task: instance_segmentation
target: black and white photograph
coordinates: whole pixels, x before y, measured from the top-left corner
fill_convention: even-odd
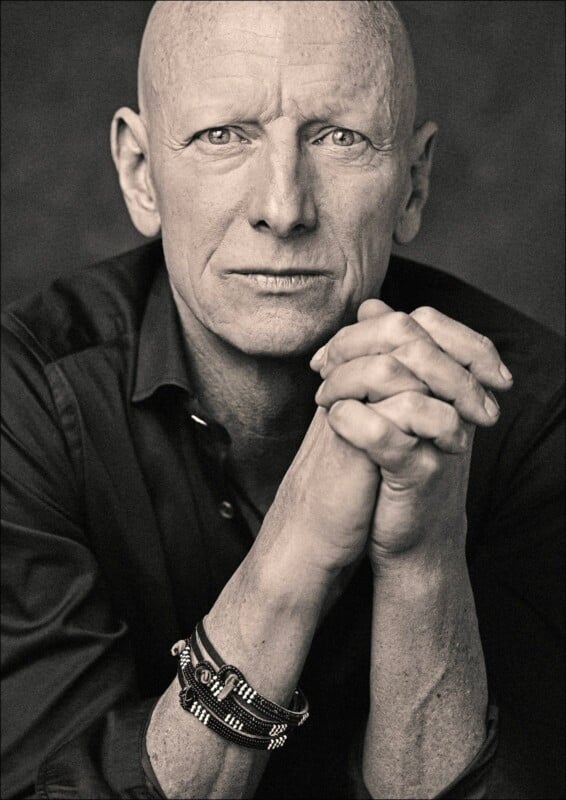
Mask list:
[[[564,3],[509,0],[5,0],[1,2],[2,267],[1,796],[4,800],[135,798],[256,798],[260,800],[525,799],[565,798],[564,527],[565,416],[564,411]]]

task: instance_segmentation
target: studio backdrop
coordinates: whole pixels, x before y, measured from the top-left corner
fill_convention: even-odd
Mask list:
[[[413,244],[399,252],[451,272],[515,306],[558,331],[563,332],[564,280],[564,4],[559,2],[398,2],[414,46],[420,88],[419,115],[440,123],[432,187],[421,233]],[[45,285],[54,277],[141,244],[144,240],[134,231],[125,210],[109,152],[109,126],[114,110],[121,105],[136,105],[136,59],[143,28],[152,3],[141,0],[86,2],[53,0],[30,2],[2,1],[2,304]]]

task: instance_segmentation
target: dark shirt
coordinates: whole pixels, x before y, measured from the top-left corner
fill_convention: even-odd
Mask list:
[[[167,279],[160,242],[56,281],[49,290],[13,305],[3,314],[3,475],[2,588],[3,677],[2,725],[3,797],[26,796],[36,780],[40,797],[154,797],[142,765],[144,729],[154,703],[176,674],[170,644],[187,635],[208,611],[254,541],[238,509],[225,468],[229,438],[225,430],[204,415],[191,388],[180,326]],[[562,795],[562,529],[563,403],[560,339],[517,312],[439,271],[393,257],[381,296],[394,308],[407,311],[429,304],[492,338],[515,377],[514,390],[499,398],[503,413],[497,427],[476,433],[468,498],[469,529],[467,551],[490,684],[500,709],[500,745],[486,793],[492,797],[558,797]],[[317,632],[300,682],[311,703],[311,719],[270,760],[257,797],[348,797],[347,755],[367,716],[372,582],[369,567],[364,562]]]

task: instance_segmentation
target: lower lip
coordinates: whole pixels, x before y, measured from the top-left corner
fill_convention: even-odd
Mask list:
[[[263,273],[233,273],[260,291],[273,294],[287,294],[304,291],[318,286],[323,281],[328,281],[328,277],[319,273],[314,274],[310,273],[286,275],[278,275]]]

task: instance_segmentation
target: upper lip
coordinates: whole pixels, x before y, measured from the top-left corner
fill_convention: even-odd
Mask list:
[[[270,267],[261,266],[259,267],[249,267],[234,269],[228,269],[227,273],[250,274],[260,274],[278,277],[285,277],[297,275],[329,275],[330,271],[322,269],[302,268],[304,267],[294,268],[283,268],[279,269]]]

